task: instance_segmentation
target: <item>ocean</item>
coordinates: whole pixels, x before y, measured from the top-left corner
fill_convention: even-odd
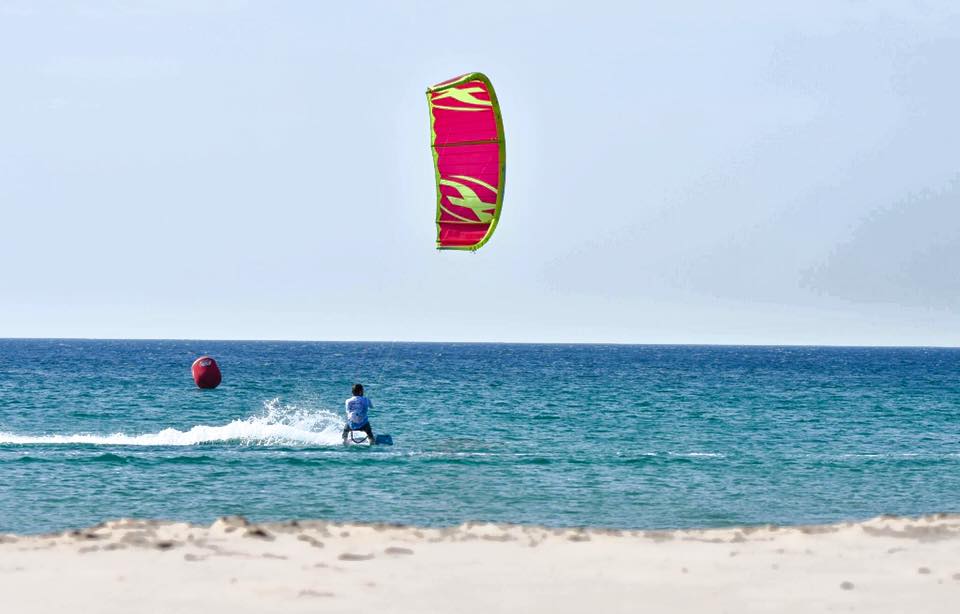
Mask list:
[[[879,515],[960,512],[960,349],[894,348],[669,346],[91,340],[0,340],[0,532],[41,533],[85,526],[119,516],[209,522],[222,515],[243,515],[258,521],[305,518],[444,526],[474,520],[548,525],[656,529],[742,525],[827,523]],[[343,403],[355,381],[366,386],[374,432],[392,434],[394,446],[341,446]],[[189,371],[194,358],[212,354],[223,371],[223,384],[215,390],[196,389]]]

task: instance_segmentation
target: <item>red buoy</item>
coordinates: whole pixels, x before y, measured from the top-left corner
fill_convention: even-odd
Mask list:
[[[221,382],[222,376],[219,368],[215,360],[209,356],[202,356],[195,360],[192,366],[192,373],[194,381],[199,388],[206,389],[216,388]]]

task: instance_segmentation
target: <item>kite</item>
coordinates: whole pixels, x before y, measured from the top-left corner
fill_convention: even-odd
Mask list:
[[[483,73],[473,72],[430,86],[426,92],[431,120],[431,140],[437,188],[436,224],[438,249],[477,250],[490,239],[498,223],[502,207],[505,175],[505,143],[500,109],[494,89],[489,79]]]

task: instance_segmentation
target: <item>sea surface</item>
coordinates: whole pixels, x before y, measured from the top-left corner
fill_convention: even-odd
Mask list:
[[[0,340],[0,532],[40,533],[85,526],[116,517],[160,518],[209,523],[220,515],[241,514],[256,520],[316,518],[439,526],[481,520],[549,525],[630,528],[714,527],[747,524],[827,523],[879,515],[960,512],[960,353],[959,349],[359,343],[50,340]],[[370,419],[375,432],[392,434],[394,446],[342,446],[340,439],[343,405],[354,382],[362,382],[374,404]],[[205,353],[217,358],[224,382],[215,390],[197,390],[189,373],[192,361]]]

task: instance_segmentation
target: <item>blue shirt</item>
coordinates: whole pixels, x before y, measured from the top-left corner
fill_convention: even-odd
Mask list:
[[[368,410],[373,407],[372,402],[364,396],[353,396],[345,401],[345,405],[348,423],[349,427],[355,429],[360,428],[368,423]]]

